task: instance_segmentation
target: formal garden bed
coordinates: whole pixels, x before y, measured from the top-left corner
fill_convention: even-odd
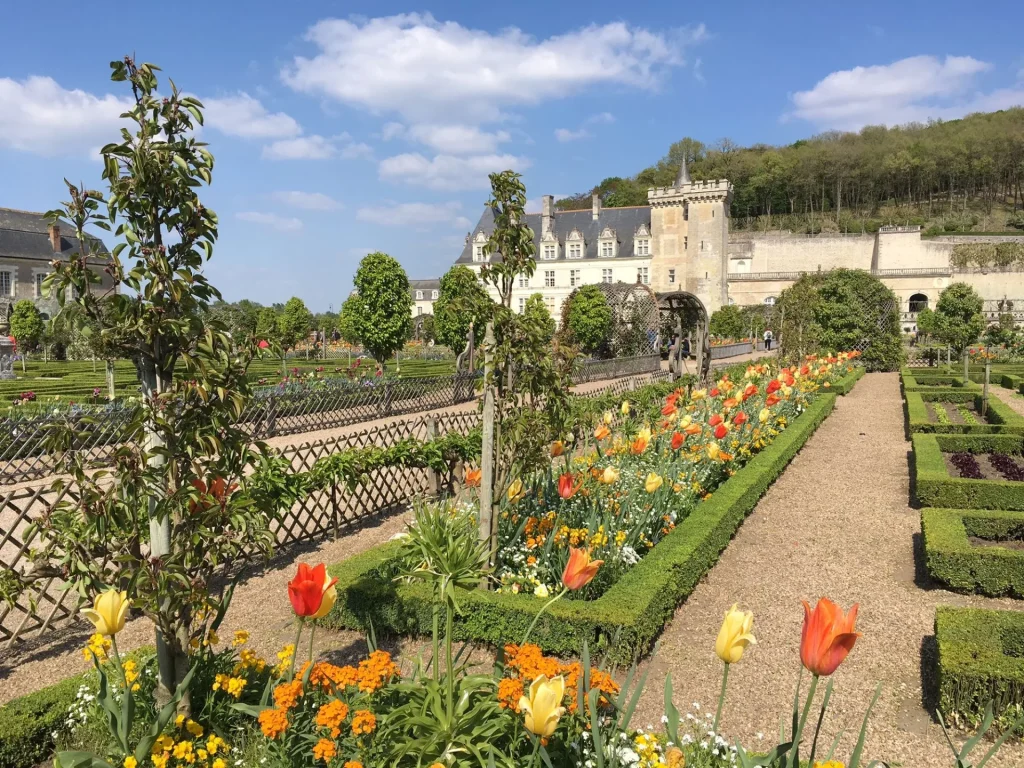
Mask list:
[[[1024,467],[1024,439],[1015,436],[977,435],[913,434],[914,493],[919,503],[928,507],[966,509],[1024,510],[1024,473],[1018,474]]]
[[[941,391],[905,391],[906,413],[910,432],[981,434],[1024,434],[1024,418],[993,396],[988,399],[987,407],[983,408],[982,394],[971,391],[949,389]]]
[[[923,536],[927,569],[932,577],[954,591],[981,594],[995,597],[1007,595],[1024,599],[1024,512],[979,510],[941,509],[925,508],[921,514]]]
[[[904,368],[901,372],[901,381],[905,392],[924,392],[954,390],[963,391],[980,391],[980,386],[972,381],[964,382],[962,376]]]

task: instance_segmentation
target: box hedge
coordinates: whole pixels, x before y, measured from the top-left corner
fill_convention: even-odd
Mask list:
[[[922,509],[922,527],[927,568],[932,577],[954,591],[980,594],[996,597],[1006,595],[1024,599],[1024,550],[995,546],[975,545],[969,540],[971,536],[995,542],[1012,540],[1024,542],[1024,512],[940,509]]]
[[[964,403],[971,402],[978,413],[977,419],[981,421],[980,413],[983,395],[964,389],[951,389],[944,391],[905,391],[905,411],[909,433],[1009,434],[1024,434],[1024,418],[994,396],[989,397],[985,423],[974,424],[938,423],[929,417],[926,402],[949,403]]]
[[[918,370],[903,368],[901,372],[901,381],[904,392],[980,390],[977,384],[971,381],[964,383],[961,375],[957,376],[930,371]]]
[[[79,688],[87,679],[87,674],[80,674],[66,679],[56,684],[13,700],[0,707],[0,768],[30,768],[44,762],[52,756],[55,746],[54,733],[59,731],[66,721],[69,708],[74,701]]]
[[[645,557],[603,595],[594,601],[564,600],[554,604],[537,625],[531,639],[549,653],[568,655],[577,654],[584,640],[593,648],[607,649],[611,659],[624,664],[648,651],[679,603],[686,598],[715,563],[743,520],[805,442],[832,410],[837,396],[824,393],[773,442],[704,501]],[[338,578],[336,607],[323,621],[328,626],[423,635],[431,631],[432,613],[429,588],[420,584],[396,584],[393,580],[399,543],[393,542],[356,556],[329,569]],[[456,618],[455,635],[457,639],[482,641],[496,646],[522,636],[536,614],[540,604],[534,596],[473,590],[460,592],[461,615]]]
[[[978,454],[995,452],[1020,455],[1024,449],[1024,439],[1018,436],[973,434],[963,435],[919,433],[912,435],[913,453],[913,476],[914,494],[920,506],[955,509],[1024,510],[1024,482],[966,479],[949,475],[942,453],[963,452]]]
[[[1020,706],[1024,705],[1024,612],[989,610],[940,606],[936,611],[935,630],[937,646],[939,709],[959,725],[974,726],[980,722],[990,701],[996,720],[1005,715],[1007,719],[1015,719]]]

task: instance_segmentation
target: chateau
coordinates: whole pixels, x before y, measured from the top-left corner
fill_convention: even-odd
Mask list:
[[[535,235],[536,270],[532,278],[519,277],[513,291],[512,308],[522,310],[528,297],[539,292],[557,321],[563,301],[579,286],[591,283],[642,282],[659,294],[685,290],[701,299],[710,314],[725,304],[773,304],[781,292],[805,273],[839,268],[864,269],[879,277],[899,297],[902,327],[907,333],[916,330],[916,313],[934,304],[943,288],[956,280],[972,284],[986,302],[986,317],[996,319],[1001,302],[1010,301],[1018,322],[1024,322],[1024,272],[1018,267],[956,270],[949,261],[955,244],[973,242],[1024,241],[1024,236],[987,236],[955,235],[923,238],[919,227],[884,227],[876,234],[825,234],[810,236],[781,232],[731,232],[729,224],[733,185],[727,180],[693,181],[683,162],[673,187],[649,189],[647,207],[605,208],[596,194],[589,210],[555,211],[553,196],[542,197],[542,213],[525,215]],[[493,230],[493,216],[487,207],[473,231],[468,234],[457,262],[477,271],[488,260],[483,247]]]

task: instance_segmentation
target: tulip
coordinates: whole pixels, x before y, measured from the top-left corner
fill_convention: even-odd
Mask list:
[[[570,556],[562,575],[563,586],[571,590],[578,590],[585,586],[592,581],[603,562],[602,560],[591,560],[589,551],[581,548],[570,547]]]
[[[558,492],[561,498],[567,500],[572,498],[579,490],[582,485],[582,477],[567,472],[560,475],[558,482]]]
[[[519,710],[524,713],[526,729],[540,738],[548,738],[553,735],[559,720],[565,711],[565,707],[561,706],[565,690],[564,678],[560,676],[549,679],[544,675],[540,675],[531,684],[528,697],[524,695],[519,699]]]
[[[594,436],[597,441],[601,441],[605,439],[610,436],[610,431],[607,426],[603,425],[603,424],[596,428],[594,432]]]
[[[679,428],[684,428],[690,425],[692,421],[692,416],[686,414],[679,422]]]
[[[321,618],[329,612],[335,603],[337,595],[335,586],[337,578],[328,581],[325,564],[321,563],[313,567],[305,563],[299,563],[297,575],[288,583],[288,594],[294,611],[300,618]]]
[[[723,439],[728,433],[728,428],[724,424],[720,424],[715,427],[714,434],[715,439]]]
[[[614,414],[609,410],[604,413],[603,418],[604,424],[608,425],[612,424],[614,420]]]
[[[724,419],[721,414],[715,414],[711,416],[708,422],[709,426],[716,426],[722,423]]]
[[[510,502],[515,503],[517,502],[525,496],[524,486],[522,480],[517,478],[510,485],[507,491],[507,497]]]
[[[651,472],[648,475],[645,481],[645,490],[649,493],[653,493],[659,489],[663,484],[663,478],[658,474]]]
[[[625,399],[621,406],[620,411],[623,416],[629,416],[631,409],[631,405],[629,401]]]
[[[741,411],[735,415],[732,421],[733,425],[741,425],[748,420],[746,413]]]
[[[739,401],[735,398],[727,398],[723,403],[723,407],[725,410],[729,410],[739,405]]]
[[[707,393],[706,389],[698,389],[692,391],[691,396],[692,401],[698,401],[706,397]]]
[[[717,387],[713,388],[712,388],[708,394],[712,397],[717,397],[720,393],[719,389]]]
[[[768,408],[763,408],[760,412],[758,417],[760,422],[763,423],[767,421],[770,417],[771,413]]]
[[[829,676],[837,669],[854,645],[860,633],[854,631],[859,606],[855,603],[849,613],[845,615],[840,607],[827,598],[821,598],[813,610],[805,600],[803,604],[805,614],[801,640],[801,660],[804,667],[816,676]]]
[[[671,445],[672,450],[678,450],[682,446],[685,441],[685,436],[679,432],[675,432],[672,437]]]
[[[780,379],[773,379],[768,385],[766,390],[768,394],[770,394],[778,390],[782,385]]]
[[[702,430],[701,426],[697,424],[690,424],[683,430],[687,435],[691,435],[700,434]]]
[[[779,402],[781,400],[777,394],[773,393],[766,398],[766,406],[770,408]]]
[[[127,599],[126,592],[111,588],[97,595],[92,608],[83,609],[82,613],[89,621],[93,623],[98,634],[113,636],[122,630],[125,624],[131,601]]]
[[[564,453],[565,447],[564,443],[560,440],[556,440],[551,444],[550,453],[551,458],[555,458],[560,456]]]
[[[675,415],[679,411],[674,403],[668,403],[661,409],[661,414],[665,416],[671,416]]]
[[[749,384],[744,390],[742,397],[743,401],[745,401],[754,395],[757,394],[758,390],[757,386],[753,384]]]
[[[617,468],[610,466],[605,468],[600,477],[600,481],[604,484],[613,484],[619,479],[620,473]]]
[[[636,455],[642,454],[648,445],[648,441],[641,436],[638,436],[630,445],[631,452]]]
[[[716,641],[715,650],[720,659],[726,664],[737,663],[741,658],[748,645],[757,643],[751,632],[753,620],[753,612],[740,610],[735,603],[726,614]]]
[[[482,479],[482,469],[472,469],[465,472],[464,483],[467,487],[479,487]]]
[[[717,443],[709,443],[707,446],[707,454],[710,459],[715,460],[719,458],[721,451]]]

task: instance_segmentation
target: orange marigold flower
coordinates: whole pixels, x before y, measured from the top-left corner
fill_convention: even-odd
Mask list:
[[[335,743],[329,739],[321,738],[313,748],[314,759],[328,762],[336,756],[337,750]]]
[[[340,733],[340,725],[347,718],[349,711],[348,705],[340,700],[334,699],[326,704],[322,705],[317,712],[316,723],[319,727],[331,729],[331,734],[335,739]]]
[[[398,675],[399,671],[397,665],[393,663],[392,659],[389,653],[382,651],[375,651],[366,659],[360,662],[358,672],[358,684],[360,691],[370,693],[380,688],[393,677]]]
[[[372,733],[376,728],[376,718],[372,712],[365,710],[359,710],[354,713],[351,726],[353,734],[358,735]]]
[[[289,683],[283,683],[276,686],[273,693],[275,705],[280,709],[286,711],[294,707],[302,693],[302,681],[300,677]]]
[[[353,761],[348,761],[344,763],[343,768],[364,768],[363,764],[357,760],[351,760]]]
[[[273,740],[285,732],[288,726],[287,711],[280,709],[268,709],[261,712],[258,719],[263,735],[267,738]]]
[[[514,712],[518,712],[518,704],[519,700],[524,694],[524,689],[522,680],[517,678],[503,678],[499,683],[497,697],[501,708],[508,709]]]

